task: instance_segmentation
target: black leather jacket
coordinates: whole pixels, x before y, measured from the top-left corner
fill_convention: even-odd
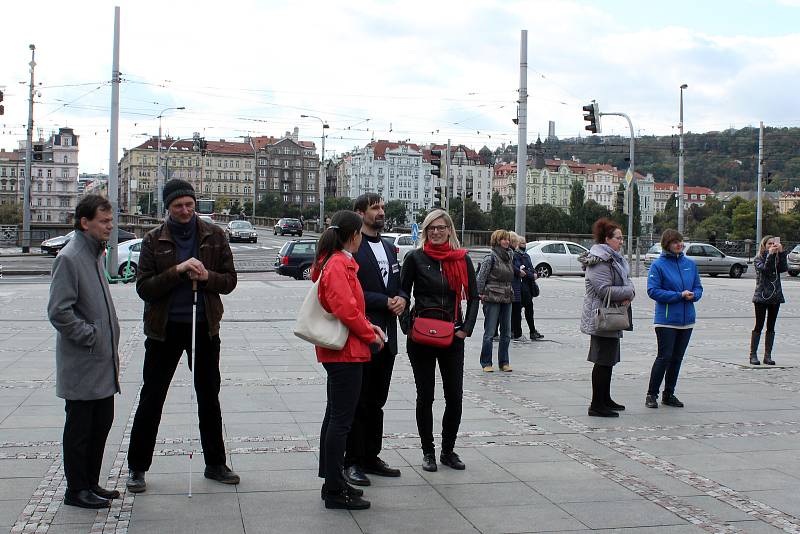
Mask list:
[[[400,325],[403,332],[407,334],[410,330],[411,321],[415,311],[429,308],[440,308],[446,311],[446,316],[440,318],[439,314],[424,314],[427,316],[451,320],[453,312],[456,311],[456,294],[450,288],[441,268],[441,262],[431,258],[420,249],[416,249],[407,254],[404,260],[401,275],[401,289],[406,295],[411,295],[413,290],[414,305],[409,314],[408,308],[400,317]],[[455,327],[456,331],[460,329],[471,335],[477,318],[479,305],[479,297],[473,263],[469,256],[465,254],[469,286],[466,312],[462,315],[461,304],[459,300]]]

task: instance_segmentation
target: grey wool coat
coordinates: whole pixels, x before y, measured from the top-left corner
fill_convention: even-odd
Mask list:
[[[585,272],[585,294],[581,322],[581,332],[585,334],[606,337],[622,337],[622,331],[598,331],[596,327],[596,311],[604,305],[607,292],[611,290],[611,303],[619,303],[625,300],[632,300],[635,296],[635,289],[629,275],[629,269],[623,257],[624,264],[617,263],[604,246],[594,245],[589,252],[578,257]]]
[[[95,400],[109,397],[120,391],[118,346],[120,334],[120,328],[103,267],[102,244],[84,231],[76,230],[74,237],[57,256],[53,264],[48,310],[49,320],[56,330],[56,395],[69,400]]]

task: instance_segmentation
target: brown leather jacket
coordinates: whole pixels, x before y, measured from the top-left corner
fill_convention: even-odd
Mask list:
[[[172,291],[185,277],[177,272],[177,264],[176,245],[170,234],[168,227],[165,223],[147,233],[143,240],[140,255],[136,287],[138,295],[144,300],[144,332],[147,337],[161,341],[165,340]],[[208,323],[210,336],[217,336],[224,309],[220,295],[232,293],[238,283],[231,250],[224,233],[220,228],[198,219],[199,259],[209,272],[208,281],[198,283],[203,291],[206,317]]]

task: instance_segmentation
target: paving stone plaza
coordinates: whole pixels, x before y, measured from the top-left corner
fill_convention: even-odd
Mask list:
[[[60,442],[64,419],[64,402],[54,396],[54,332],[45,315],[49,283],[2,280],[0,293],[0,528],[15,533],[196,533],[591,532],[661,533],[726,532],[800,532],[800,330],[800,282],[786,278],[774,356],[778,367],[754,369],[746,366],[754,281],[704,278],[705,293],[676,393],[687,407],[646,409],[643,402],[656,349],[651,302],[646,296],[644,278],[636,279],[638,297],[634,302],[635,332],[626,334],[612,384],[613,399],[628,406],[618,419],[588,418],[591,364],[586,361],[588,338],[578,332],[584,280],[580,277],[543,279],[541,296],[535,300],[537,325],[546,341],[511,346],[512,373],[482,373],[478,360],[483,318],[467,344],[463,419],[456,449],[468,467],[460,472],[441,466],[435,474],[423,471],[414,415],[415,387],[407,356],[399,354],[385,417],[384,460],[403,471],[398,480],[371,476],[373,484],[364,491],[373,508],[355,512],[326,510],[320,499],[321,480],[317,476],[318,437],[325,404],[325,374],[309,346],[292,335],[293,318],[310,283],[285,280],[241,280],[234,294],[224,298],[226,313],[222,328],[222,406],[229,465],[242,476],[240,486],[226,486],[205,480],[194,406],[190,403],[189,374],[185,362],[178,368],[165,408],[146,493],[125,493],[127,444],[141,384],[143,352],[142,305],[132,285],[111,287],[121,322],[122,395],[117,397],[115,422],[108,440],[103,471],[107,485],[124,493],[111,509],[92,511],[63,505],[64,480]],[[188,498],[189,454],[192,450],[192,499]],[[439,386],[434,410],[439,421],[443,407]]]

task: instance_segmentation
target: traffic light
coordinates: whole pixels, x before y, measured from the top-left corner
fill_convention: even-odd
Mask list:
[[[430,171],[431,175],[440,177],[440,179],[443,175],[442,168],[443,170],[442,151],[440,150],[431,150],[431,162],[432,168]]]
[[[434,189],[435,193],[434,194],[434,204],[433,204],[435,208],[442,208],[443,204],[442,203],[443,195],[442,197],[443,192],[443,188],[440,186],[436,186]],[[438,172],[438,169],[435,170]]]
[[[0,90],[0,103],[2,103],[2,102],[4,98],[4,94],[2,90]],[[4,106],[1,104],[0,105],[0,115],[3,115],[4,113]]]
[[[590,124],[585,125],[585,130],[589,131],[596,134],[601,132],[599,104],[592,102],[582,108],[585,113],[582,118]]]

